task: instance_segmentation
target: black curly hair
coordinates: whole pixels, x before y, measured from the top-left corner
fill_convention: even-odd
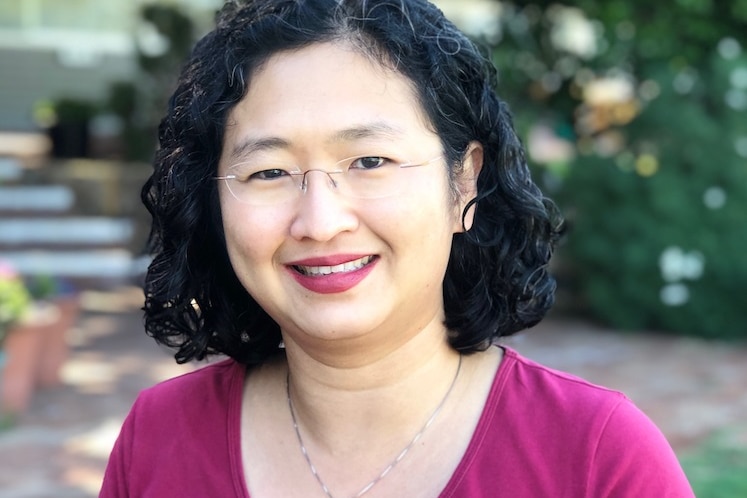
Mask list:
[[[479,49],[431,4],[424,0],[254,0],[228,2],[218,15],[216,28],[197,43],[181,74],[159,130],[160,147],[154,160],[154,172],[142,189],[142,199],[153,218],[149,248],[154,256],[145,280],[145,329],[158,342],[177,349],[175,357],[179,363],[221,353],[246,364],[259,364],[278,351],[281,343],[280,328],[245,290],[234,273],[226,251],[216,184],[211,178],[216,174],[228,114],[244,95],[256,70],[274,54],[323,42],[344,42],[409,78],[432,127],[440,137],[453,182],[471,141],[479,141],[484,147],[484,163],[478,179],[475,216],[471,230],[455,235],[443,284],[445,320],[451,346],[465,354],[485,349],[496,340],[538,323],[553,303],[556,283],[546,268],[563,224],[553,203],[533,183],[506,104],[496,94],[496,70]]]

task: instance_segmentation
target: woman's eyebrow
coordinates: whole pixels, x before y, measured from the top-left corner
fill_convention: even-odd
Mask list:
[[[266,137],[262,138],[246,138],[233,146],[230,156],[232,160],[244,158],[256,152],[274,149],[282,149],[289,148],[290,144],[288,141],[278,137]]]
[[[331,136],[327,143],[332,143],[349,142],[369,138],[400,138],[405,134],[404,130],[384,122],[376,122],[343,129]]]

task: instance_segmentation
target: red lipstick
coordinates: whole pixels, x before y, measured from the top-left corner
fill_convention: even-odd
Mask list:
[[[321,257],[309,258],[288,263],[287,267],[292,277],[302,286],[310,291],[322,294],[340,293],[351,289],[363,280],[373,269],[378,258],[370,255],[332,255]]]

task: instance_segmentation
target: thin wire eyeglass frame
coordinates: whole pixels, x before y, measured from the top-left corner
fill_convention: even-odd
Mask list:
[[[345,176],[350,170],[350,168],[327,171],[322,169],[309,169],[305,171],[285,171],[286,174],[293,178],[301,178],[301,182],[295,182],[301,195],[307,191],[308,187],[307,174],[314,171],[326,174],[332,187],[339,190],[338,182],[331,176],[336,174]],[[231,187],[231,181],[239,181],[239,176],[230,174],[229,175],[217,176],[212,177],[213,180],[222,180],[226,182],[226,186],[233,197],[240,202],[253,205],[271,205],[276,202],[263,203],[265,202],[253,202],[240,197]],[[396,169],[404,169],[420,167],[430,165],[444,158],[442,154],[423,162],[417,162],[403,163],[396,165]],[[391,195],[395,195],[395,191],[390,194],[370,196],[352,195],[355,198],[374,199],[387,197]],[[345,159],[337,163],[353,160],[368,156],[356,156],[356,157]],[[238,163],[231,166],[229,169],[231,169],[244,163]]]

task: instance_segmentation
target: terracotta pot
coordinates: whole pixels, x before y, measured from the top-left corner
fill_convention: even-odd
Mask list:
[[[1,397],[0,406],[3,413],[22,414],[28,409],[35,389],[37,367],[40,356],[40,352],[48,324],[34,323],[25,323],[12,326],[4,342],[5,363],[2,373],[2,384],[0,392]]]
[[[78,296],[70,295],[56,298],[53,302],[59,312],[56,321],[46,329],[37,364],[36,379],[37,386],[44,388],[56,387],[62,384],[60,375],[62,367],[69,356],[68,332],[74,325],[79,315],[80,303]]]
[[[77,319],[79,312],[79,301],[76,295],[57,298],[52,302],[36,303],[29,317],[11,327],[3,345],[5,360],[1,378],[0,395],[0,408],[3,412],[13,414],[22,414],[28,409],[36,387],[53,387],[61,384],[60,371],[69,353],[69,346],[67,340],[67,333]]]

